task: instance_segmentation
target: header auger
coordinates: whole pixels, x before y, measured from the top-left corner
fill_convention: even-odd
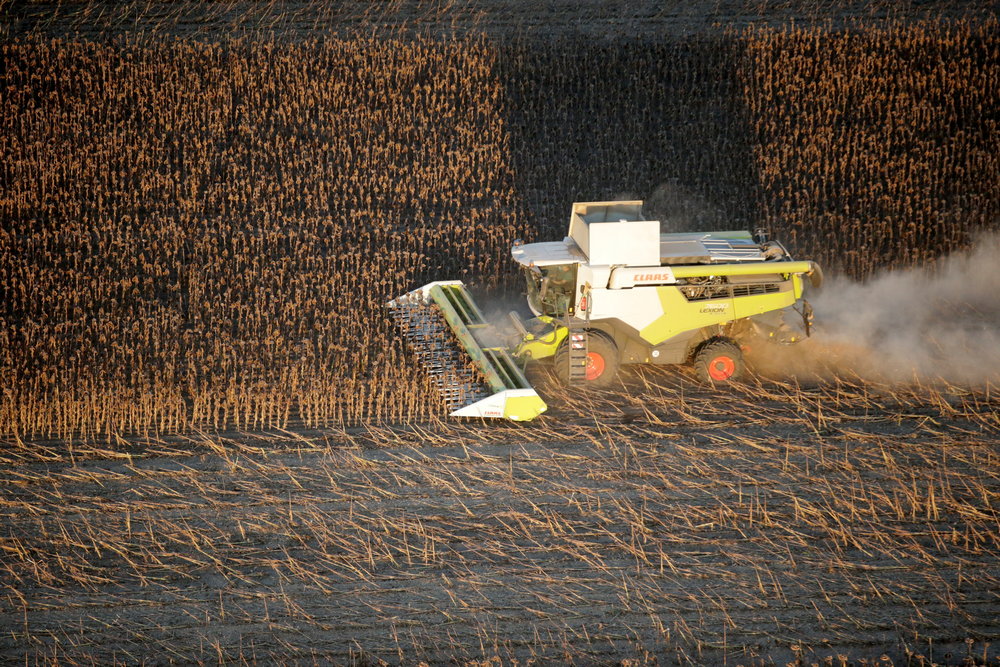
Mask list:
[[[388,304],[406,339],[436,383],[452,416],[501,417],[524,422],[544,412],[547,406],[530,385],[521,369],[528,362],[552,358],[559,378],[569,385],[599,387],[610,384],[622,364],[691,364],[701,381],[719,385],[739,379],[745,370],[743,347],[753,339],[790,344],[809,334],[813,311],[803,297],[805,275],[816,288],[822,283],[822,270],[812,261],[793,261],[784,247],[759,232],[661,233],[659,221],[642,219],[642,201],[573,203],[568,234],[562,241],[513,245],[512,256],[524,272],[528,305],[535,317],[525,323],[511,312],[514,344],[509,344],[485,319],[464,285],[458,281],[434,282],[397,298]],[[799,314],[805,329],[801,335],[784,320],[792,309]]]

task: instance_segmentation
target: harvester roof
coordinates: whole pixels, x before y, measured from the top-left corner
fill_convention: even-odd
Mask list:
[[[761,248],[747,231],[728,231],[726,232],[660,234],[660,263],[665,265],[684,264],[729,263],[752,261],[764,261],[766,258]]]
[[[512,255],[515,261],[525,266],[536,266],[540,267],[578,263],[586,263],[589,259],[572,240],[568,239],[563,241],[534,243],[523,245],[515,245],[512,249]]]

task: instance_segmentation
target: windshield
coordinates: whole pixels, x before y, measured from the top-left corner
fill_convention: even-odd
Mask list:
[[[557,265],[542,267],[524,267],[528,291],[528,303],[536,314],[557,317],[574,314],[575,296],[578,264]]]

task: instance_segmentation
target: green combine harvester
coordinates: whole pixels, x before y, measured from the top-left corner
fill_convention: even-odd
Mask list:
[[[573,203],[568,236],[561,241],[514,245],[511,256],[524,269],[528,304],[535,317],[525,323],[516,313],[509,314],[514,336],[506,337],[489,324],[461,281],[434,282],[392,300],[388,306],[412,349],[433,378],[452,416],[505,418],[517,421],[532,420],[547,408],[522,372],[526,362],[552,359],[559,379],[571,386],[605,387],[613,381],[621,364],[692,364],[701,381],[719,385],[739,379],[745,370],[742,348],[753,339],[792,344],[803,336],[785,321],[789,310],[798,313],[808,337],[813,313],[803,297],[805,276],[815,288],[823,282],[820,267],[812,261],[793,261],[781,243],[743,231],[700,233],[661,233],[659,221],[643,219],[641,201]]]

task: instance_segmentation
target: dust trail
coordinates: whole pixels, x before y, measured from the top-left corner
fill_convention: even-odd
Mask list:
[[[522,320],[528,320],[534,316],[527,304],[526,295],[515,293],[509,293],[503,294],[496,292],[492,293],[480,293],[474,295],[487,323],[493,326],[495,332],[506,345],[514,346],[520,337],[509,316],[512,311],[517,313]]]
[[[815,310],[817,327],[814,336],[796,355],[800,364],[805,356],[821,368],[835,372],[849,372],[868,379],[903,381],[914,379],[976,385],[1000,382],[1000,233],[994,232],[980,237],[972,249],[942,258],[934,266],[887,273],[865,283],[839,278],[829,280],[821,293],[810,298]]]

